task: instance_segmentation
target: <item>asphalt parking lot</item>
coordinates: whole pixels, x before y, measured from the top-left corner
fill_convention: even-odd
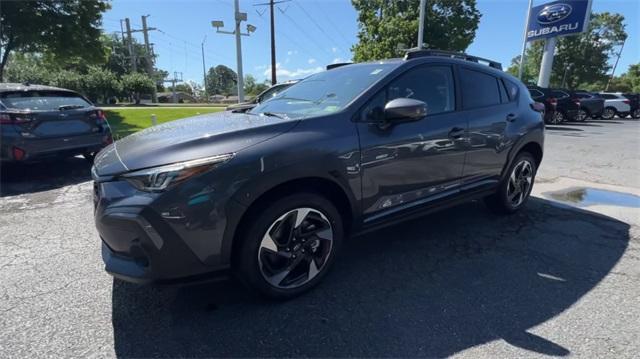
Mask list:
[[[219,356],[428,357],[455,356],[475,358],[546,356],[636,358],[640,350],[640,218],[637,197],[640,193],[640,120],[611,120],[548,126],[545,156],[528,209],[514,216],[502,217],[491,214],[477,201],[348,241],[335,267],[316,290],[286,303],[263,302],[252,297],[233,281],[178,288],[138,286],[115,281],[103,272],[99,240],[93,225],[89,166],[80,158],[28,166],[2,166],[0,207],[0,357],[208,357]]]

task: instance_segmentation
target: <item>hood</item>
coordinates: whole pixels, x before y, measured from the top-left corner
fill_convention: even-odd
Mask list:
[[[152,127],[123,138],[103,150],[96,158],[94,165],[96,173],[101,176],[116,174],[129,171],[211,156],[237,152],[248,147],[279,135],[291,129],[298,121],[294,120],[286,120],[274,117],[240,113],[223,112],[219,113],[202,115],[174,121]]]

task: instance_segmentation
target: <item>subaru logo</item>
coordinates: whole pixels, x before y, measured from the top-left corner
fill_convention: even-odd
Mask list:
[[[555,5],[546,6],[538,13],[537,18],[538,23],[543,24],[549,24],[557,22],[562,20],[566,18],[570,15],[572,11],[572,7],[567,4],[553,4]]]

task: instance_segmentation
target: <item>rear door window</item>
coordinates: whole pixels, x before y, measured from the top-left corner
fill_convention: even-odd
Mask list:
[[[9,92],[0,94],[0,100],[7,108],[24,110],[45,111],[56,111],[62,109],[72,109],[89,107],[93,106],[79,95],[73,92],[57,91],[20,91],[18,92]]]
[[[504,79],[501,80],[506,88],[510,101],[515,101],[517,97],[519,91],[519,87],[511,81]]]
[[[534,89],[529,89],[529,91],[533,99],[539,99],[543,97],[544,97],[544,95],[541,91]]]
[[[484,72],[476,71],[464,68],[460,68],[460,73],[463,97],[463,105],[465,109],[470,109],[501,104],[497,78]]]

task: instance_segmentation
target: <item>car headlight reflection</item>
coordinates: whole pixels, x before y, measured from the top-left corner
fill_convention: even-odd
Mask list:
[[[180,183],[192,177],[208,171],[232,158],[235,154],[225,154],[171,164],[167,165],[139,170],[121,175],[120,177],[130,183],[136,188],[143,191],[152,192],[157,192],[162,191],[173,185]]]

